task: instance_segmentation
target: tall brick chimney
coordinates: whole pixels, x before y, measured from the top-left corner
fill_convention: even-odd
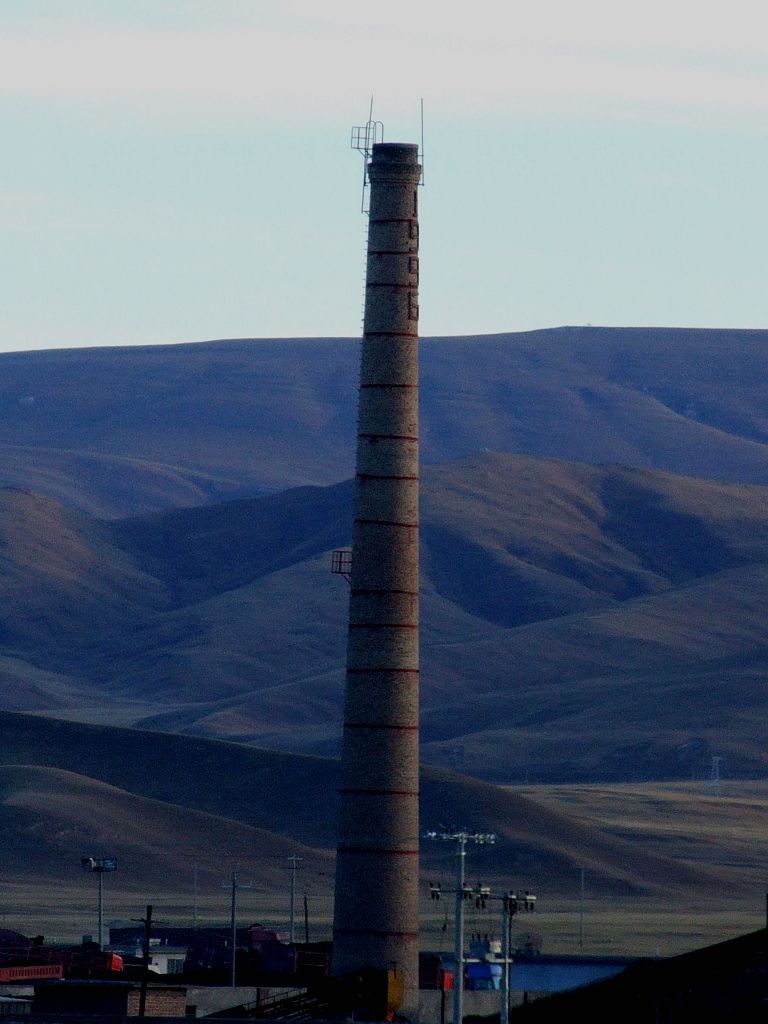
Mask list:
[[[400,969],[405,981],[404,1013],[415,1017],[418,998],[418,885],[419,863],[418,782],[419,575],[418,518],[418,187],[421,172],[416,144],[376,143],[368,167],[370,201],[365,310],[359,398],[354,531],[353,536],[340,815],[338,837],[334,920],[333,973],[338,977],[367,967]]]

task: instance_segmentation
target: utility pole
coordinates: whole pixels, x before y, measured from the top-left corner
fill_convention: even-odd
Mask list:
[[[198,863],[196,855],[193,859],[193,926],[196,930],[198,927]]]
[[[236,965],[237,931],[236,925],[237,917],[237,890],[243,888],[248,889],[252,886],[239,883],[237,866],[235,865],[232,870],[231,877],[231,943],[232,947],[230,983],[232,988],[236,988]]]
[[[295,855],[291,855],[287,858],[291,872],[290,891],[289,943],[294,944],[295,940],[295,896],[296,874],[297,867],[304,861]]]
[[[511,935],[512,921],[515,915],[520,912],[534,912],[537,904],[537,896],[527,891],[521,896],[511,890],[501,897],[502,905],[502,917],[501,921],[502,935],[502,959],[503,963],[500,1010],[500,1024],[508,1024],[509,1014],[510,967],[512,962],[511,947]],[[498,898],[487,894],[485,898]]]
[[[454,951],[455,961],[455,968],[453,1002],[453,1024],[462,1024],[463,1020],[464,960],[464,900],[465,875],[465,849],[467,838],[462,834],[457,840],[455,889]]]
[[[152,905],[147,905],[146,910],[146,916],[143,922],[145,927],[142,955],[142,974],[138,1015],[140,1017],[145,1017],[147,991],[150,957],[150,945],[152,914],[153,909]]]
[[[475,894],[465,882],[465,863],[467,842],[479,845],[496,843],[496,835],[492,833],[471,833],[461,830],[447,829],[441,832],[427,832],[425,838],[432,840],[450,841],[456,843],[455,908],[454,948],[455,970],[453,993],[453,1024],[462,1024],[463,1016],[464,958],[464,901]]]
[[[503,906],[501,925],[502,949],[502,976],[500,1006],[500,1024],[508,1024],[509,1011],[510,967],[510,954],[511,944],[510,940],[511,924],[511,916],[508,912],[506,902]]]
[[[237,868],[233,867],[231,878],[231,943],[232,947],[231,966],[231,987],[236,988],[236,949],[237,945],[236,924],[237,900],[238,876]]]

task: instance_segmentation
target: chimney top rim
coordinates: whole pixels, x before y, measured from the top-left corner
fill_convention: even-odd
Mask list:
[[[373,161],[391,162],[389,161],[406,162],[416,164],[418,161],[418,145],[414,143],[383,142],[381,143],[374,143],[372,147],[372,157]]]

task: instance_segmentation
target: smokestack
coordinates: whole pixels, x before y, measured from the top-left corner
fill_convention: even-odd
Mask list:
[[[368,967],[401,970],[405,985],[404,1011],[415,1014],[418,1002],[418,685],[419,665],[418,642],[418,224],[417,195],[421,172],[416,144],[374,143],[368,170],[370,200],[366,292],[359,400],[354,531],[353,535],[340,820],[338,837],[334,920],[333,975],[340,976]]]

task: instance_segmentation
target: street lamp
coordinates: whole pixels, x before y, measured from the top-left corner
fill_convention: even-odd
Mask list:
[[[464,902],[474,894],[472,888],[465,883],[465,848],[467,844],[484,845],[496,843],[495,833],[470,833],[464,830],[444,829],[440,832],[430,831],[424,837],[430,840],[447,841],[456,843],[455,916],[455,942],[454,946],[455,970],[453,993],[453,1024],[462,1024],[463,1005],[464,957],[463,953],[464,941]],[[439,898],[439,887],[430,886],[432,898]]]
[[[113,857],[104,857],[100,858],[88,857],[81,857],[81,866],[84,871],[96,873],[98,878],[98,943],[99,949],[103,949],[103,874],[106,872],[112,872],[117,870],[117,859]]]

